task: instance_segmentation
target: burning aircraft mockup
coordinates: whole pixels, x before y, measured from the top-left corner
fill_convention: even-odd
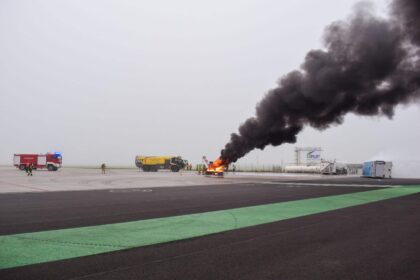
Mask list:
[[[224,175],[224,171],[226,167],[226,163],[225,165],[220,157],[219,159],[218,159],[212,163],[210,163],[207,169],[206,174],[207,175],[223,176]]]

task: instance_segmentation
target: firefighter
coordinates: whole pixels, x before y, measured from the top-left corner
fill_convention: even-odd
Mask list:
[[[33,176],[32,172],[34,167],[33,163],[31,163],[27,168],[27,176]]]
[[[105,162],[104,164],[103,162],[101,166],[102,174],[105,174],[106,168]]]

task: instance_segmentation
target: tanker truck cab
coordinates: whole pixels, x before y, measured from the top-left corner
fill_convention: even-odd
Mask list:
[[[180,157],[174,157],[170,159],[170,170],[173,172],[177,172],[181,169],[182,169],[186,166],[186,162],[188,162],[184,160]]]

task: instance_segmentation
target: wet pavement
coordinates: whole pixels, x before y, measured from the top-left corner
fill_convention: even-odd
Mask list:
[[[70,259],[0,270],[0,279],[420,279],[420,193],[291,219],[218,233],[200,237]],[[373,191],[401,185],[420,185],[420,180],[381,180],[345,177],[296,177],[230,175],[223,179],[202,177],[191,173],[177,174],[160,172],[149,175],[133,170],[124,170],[101,177],[98,170],[74,169],[60,173],[46,172],[38,176],[40,181],[26,181],[28,178],[15,179],[18,171],[8,169],[0,179],[0,186],[5,188],[9,182],[26,185],[20,191],[0,194],[0,237],[12,234],[91,226],[174,216],[260,205]],[[30,190],[43,185],[49,190],[38,191]]]

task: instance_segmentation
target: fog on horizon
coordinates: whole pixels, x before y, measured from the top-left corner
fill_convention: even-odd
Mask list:
[[[336,1],[330,0],[323,1],[303,0],[291,2],[277,1],[212,1],[200,2],[189,0],[175,1],[54,1],[50,0],[24,1],[4,0],[0,5],[0,165],[11,165],[14,153],[27,153],[62,152],[64,165],[98,165],[103,162],[112,165],[134,166],[134,155],[181,155],[193,163],[200,163],[203,154],[212,159],[218,156],[232,132],[236,132],[240,124],[255,113],[255,106],[281,76],[299,67],[308,51],[320,47],[324,28],[333,21],[345,18],[357,1],[351,0]],[[399,106],[392,120],[382,117],[346,116],[344,124],[322,131],[306,128],[298,137],[297,143],[257,150],[240,159],[239,163],[277,164],[292,162],[294,146],[320,146],[324,149],[323,157],[348,162],[360,162],[379,156],[393,159],[418,160],[420,156],[420,107],[418,103],[407,106]],[[373,1],[378,13],[385,14],[388,0]]]

